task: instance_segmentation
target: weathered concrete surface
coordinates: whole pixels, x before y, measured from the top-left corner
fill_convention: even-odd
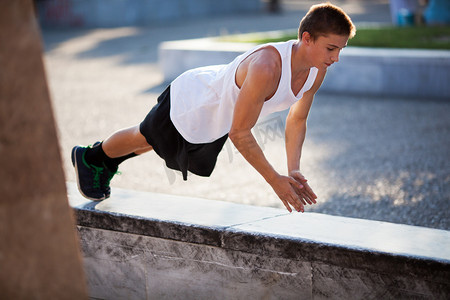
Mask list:
[[[32,1],[2,1],[0,7],[0,178],[0,299],[87,299],[86,286],[72,212],[68,204],[63,171],[42,58],[42,48],[38,27],[34,17]]]
[[[258,255],[197,244],[186,243],[170,240],[84,227],[80,227],[79,231],[81,236],[85,258],[87,275],[90,280],[91,297],[102,299],[228,299],[311,299],[311,268],[308,262],[269,257],[262,258]]]
[[[69,198],[76,211],[90,287],[90,295],[97,298],[170,299],[344,299],[408,299],[412,297],[423,299],[445,299],[450,291],[450,232],[419,227],[331,216],[314,213],[290,214],[281,209],[252,206],[193,198],[123,190],[119,190],[109,199],[97,204],[84,199],[77,193],[75,184],[69,184]]]

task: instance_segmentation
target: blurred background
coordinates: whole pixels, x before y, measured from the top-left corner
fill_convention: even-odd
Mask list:
[[[126,1],[104,0],[35,0],[36,14],[42,29],[45,65],[55,113],[63,162],[67,181],[76,182],[69,152],[74,145],[86,145],[104,139],[114,131],[141,122],[166,86],[158,59],[158,48],[161,42],[228,35],[232,34],[296,29],[300,21],[311,5],[321,1],[269,0],[222,1],[202,0],[132,0]],[[302,171],[319,198],[317,205],[307,207],[306,211],[408,224],[450,230],[449,202],[450,198],[450,99],[412,98],[363,94],[332,94],[319,91],[311,110],[301,163]],[[153,152],[122,163],[120,175],[112,180],[112,198],[115,187],[196,197],[247,204],[283,208],[282,204],[261,176],[249,165],[228,141],[219,157],[215,171],[209,179],[191,175],[185,183],[179,174],[166,168],[162,160]],[[449,0],[336,0],[331,2],[343,8],[359,28],[378,29],[378,36],[368,41],[383,40],[387,34],[385,28],[403,28],[417,32],[424,29],[440,32],[434,40],[441,51],[449,51]],[[271,116],[254,129],[268,159],[279,172],[287,173],[283,129],[286,111]]]

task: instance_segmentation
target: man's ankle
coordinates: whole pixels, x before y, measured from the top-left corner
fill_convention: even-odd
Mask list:
[[[110,159],[105,153],[103,150],[102,146],[102,142],[96,142],[92,147],[88,147],[86,150],[85,155],[85,161],[89,164],[100,167],[102,167],[104,162],[109,159]]]

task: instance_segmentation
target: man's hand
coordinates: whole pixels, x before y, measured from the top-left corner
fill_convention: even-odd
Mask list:
[[[284,176],[280,175],[271,181],[270,184],[289,212],[293,212],[291,206],[298,212],[304,212],[304,205],[311,205],[316,203],[316,199],[317,197],[312,190],[303,175],[299,171],[295,171],[290,174],[292,176]]]
[[[281,200],[289,212],[293,212],[291,206],[298,212],[304,212],[304,202],[298,194],[297,191],[302,189],[303,185],[295,180],[293,177],[287,176],[278,175],[278,176],[269,182],[275,192]]]
[[[309,204],[309,205],[316,204],[316,201],[317,197],[307,182],[306,178],[303,176],[299,170],[294,170],[289,173],[290,177],[294,178],[297,182],[301,184],[302,188],[297,188],[296,184],[294,187],[295,191],[300,198],[302,202],[304,205]]]

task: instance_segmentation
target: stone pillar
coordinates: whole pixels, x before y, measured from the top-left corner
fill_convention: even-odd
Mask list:
[[[0,294],[2,299],[87,299],[86,283],[82,266],[79,243],[72,211],[69,207],[55,126],[43,64],[40,34],[34,12],[32,0],[1,0],[0,5]]]

